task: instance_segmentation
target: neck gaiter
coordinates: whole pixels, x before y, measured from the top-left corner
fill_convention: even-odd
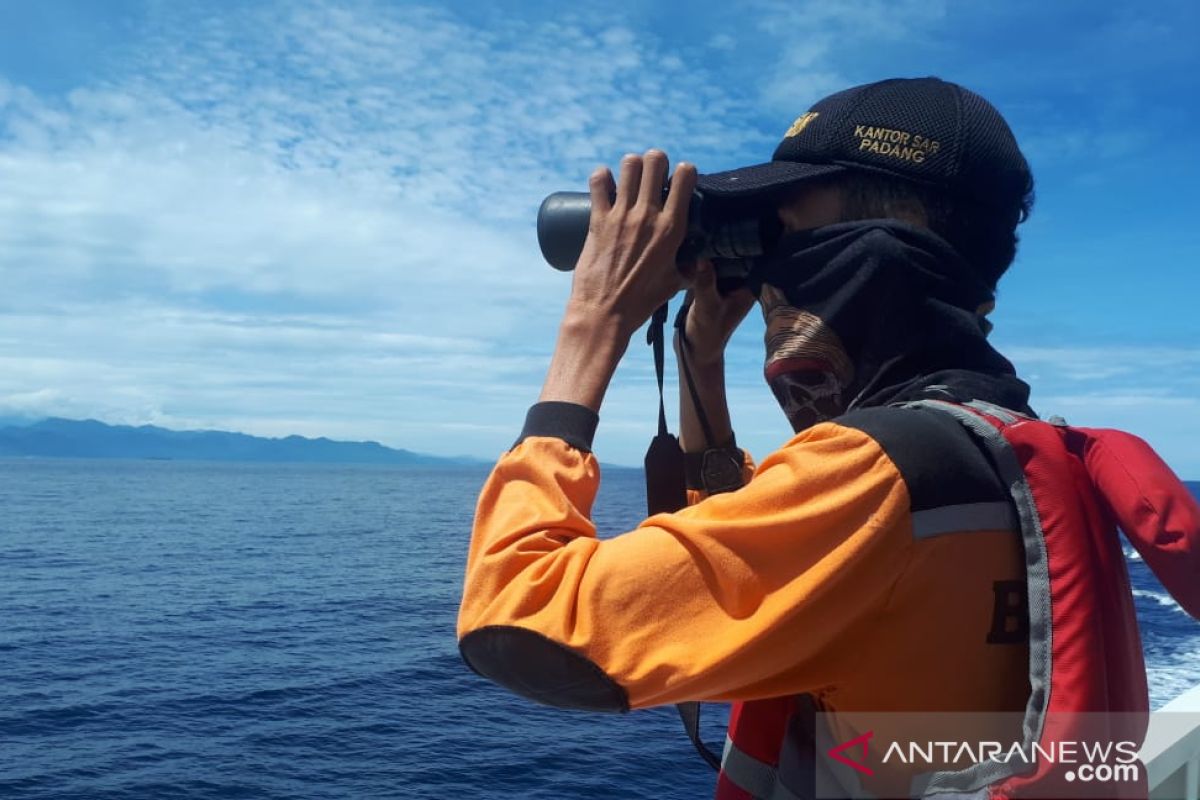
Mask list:
[[[1027,411],[1028,388],[1015,377],[1011,364],[986,341],[987,324],[980,313],[995,299],[992,290],[944,240],[927,230],[891,220],[872,220],[837,224],[786,235],[780,241],[773,256],[758,265],[749,278],[750,287],[758,292],[767,324],[765,377],[796,432],[853,408],[927,396],[934,386],[945,395],[955,396],[951,384],[971,384],[965,393]]]

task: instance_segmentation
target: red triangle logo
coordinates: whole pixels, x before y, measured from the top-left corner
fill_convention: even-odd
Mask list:
[[[873,731],[869,731],[828,750],[827,754],[832,758],[841,763],[869,776],[874,776],[873,770],[865,764],[868,750],[868,742],[873,735]],[[860,747],[859,761],[846,756],[843,752],[855,747]]]

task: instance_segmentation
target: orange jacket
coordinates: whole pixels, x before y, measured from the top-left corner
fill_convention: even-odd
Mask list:
[[[1021,544],[1006,491],[958,424],[931,413],[921,425],[896,429],[886,408],[861,410],[801,432],[764,460],[741,490],[704,498],[677,513],[653,515],[631,531],[600,539],[590,517],[601,473],[589,446],[595,425],[582,407],[567,408],[569,421],[548,421],[535,405],[520,442],[497,463],[479,498],[458,625],[461,652],[471,668],[520,694],[557,706],[617,711],[679,702],[748,700],[811,693],[826,710],[1020,711],[1029,695]]]

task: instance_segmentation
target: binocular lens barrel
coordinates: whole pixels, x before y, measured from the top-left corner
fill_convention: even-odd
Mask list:
[[[735,270],[744,274],[753,260],[765,254],[778,236],[778,222],[773,214],[764,216],[760,210],[750,213],[744,208],[733,214],[731,209],[706,208],[705,198],[696,192],[689,207],[688,232],[676,258],[682,262],[703,258],[712,259],[720,265],[718,272]],[[584,246],[589,230],[591,207],[591,194],[584,192],[556,192],[545,198],[539,209],[536,226],[540,249],[546,261],[557,270],[570,271],[574,269]]]
[[[545,198],[540,207],[537,219],[537,235],[542,254],[547,262],[557,270],[570,271],[574,269],[583,248],[589,229],[591,206],[590,194],[585,192],[556,192]]]

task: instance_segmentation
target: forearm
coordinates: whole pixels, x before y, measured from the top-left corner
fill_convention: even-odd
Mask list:
[[[621,320],[600,310],[571,306],[563,317],[555,349],[539,401],[557,401],[575,403],[586,407],[598,413],[607,387],[626,348],[631,334]]]
[[[727,403],[725,384],[725,369],[723,355],[716,358],[703,359],[680,343],[677,338],[675,345],[676,354],[679,361],[680,443],[685,452],[698,453],[708,449],[728,445],[734,436]],[[711,440],[706,435],[697,407],[697,401],[708,424]],[[692,380],[690,388],[685,370],[684,359]]]

